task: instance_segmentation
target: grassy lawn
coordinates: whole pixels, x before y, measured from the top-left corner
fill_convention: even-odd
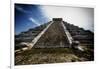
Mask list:
[[[39,64],[52,63],[56,63],[69,62],[84,61],[92,61],[93,59],[93,53],[88,50],[84,52],[79,51],[74,49],[66,48],[51,48],[47,49],[33,49],[26,51],[20,52],[22,53],[15,53],[15,65],[25,65],[29,64],[27,65],[32,64]]]

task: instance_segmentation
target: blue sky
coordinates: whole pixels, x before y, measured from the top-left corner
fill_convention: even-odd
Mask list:
[[[93,32],[94,32],[94,10],[93,8],[79,7],[62,6],[42,5],[26,4],[25,4],[15,4],[15,34],[18,34],[23,31],[27,31],[29,28],[33,28],[42,24],[46,23],[52,19],[53,18],[63,18],[63,20],[71,24],[73,24],[80,27],[84,28],[85,30],[89,30]]]
[[[15,4],[15,34],[19,34],[20,32],[28,30],[29,28],[33,28],[40,25],[44,23],[47,23],[49,21],[45,14],[42,12],[41,7],[43,6],[37,5],[31,5],[27,4],[29,5],[25,4]]]

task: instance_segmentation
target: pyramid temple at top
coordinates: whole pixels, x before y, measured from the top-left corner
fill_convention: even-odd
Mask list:
[[[75,41],[81,44],[88,45],[92,45],[93,47],[94,41],[94,33],[88,30],[84,30],[84,29],[74,25],[66,22],[62,20],[64,19],[61,18],[53,18],[52,21],[49,22],[39,26],[32,29],[27,30],[29,31],[22,32],[18,35],[15,35],[15,49],[21,48],[22,47],[18,45],[22,42],[28,42],[33,44],[32,48],[50,48],[65,47],[70,47]]]

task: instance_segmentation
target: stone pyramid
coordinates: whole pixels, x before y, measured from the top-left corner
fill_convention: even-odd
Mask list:
[[[38,48],[50,48],[63,47],[68,47],[70,43],[69,42],[68,38],[66,34],[66,30],[64,30],[63,23],[61,18],[54,18],[50,24],[48,24],[48,26],[40,33],[40,37],[36,43],[36,45],[35,43],[33,47]],[[34,44],[34,39],[33,42]],[[42,34],[41,35],[41,33],[42,33]]]
[[[80,44],[86,45],[90,45],[93,46],[94,42],[94,33],[88,30],[84,30],[83,28],[79,28],[79,27],[72,24],[68,23],[62,20],[64,19],[60,18],[53,18],[52,21],[51,21],[40,26],[33,29],[29,29],[28,31],[20,33],[19,35],[15,35],[15,49],[18,49],[23,47],[25,46],[21,46],[20,43],[22,42],[31,43],[33,49],[34,48],[50,48],[65,47],[71,47],[76,46]]]

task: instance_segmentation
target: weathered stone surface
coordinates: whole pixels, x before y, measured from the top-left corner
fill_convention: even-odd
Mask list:
[[[70,62],[74,62],[89,61],[93,61],[94,59],[94,33],[88,30],[84,30],[84,29],[77,26],[75,26],[72,24],[62,21],[63,20],[58,18],[56,19],[52,19],[54,20],[47,23],[33,29],[29,29],[28,31],[23,32],[18,35],[15,35],[15,65],[21,65],[32,64],[36,64],[53,63]],[[42,35],[40,33],[42,32],[50,23],[52,23],[50,27],[46,29]],[[72,44],[70,49],[69,47],[70,45],[69,40],[70,40],[72,39]],[[37,39],[33,40],[39,35],[40,34],[40,35],[38,40]],[[68,38],[70,36],[66,36],[69,35],[73,38]],[[34,42],[35,41],[35,43],[31,43],[33,42],[32,41]],[[64,25],[64,26],[61,25],[65,24]],[[67,32],[65,31],[68,30]],[[32,45],[34,44],[34,46]],[[53,23],[52,22],[55,22]],[[36,41],[35,40],[36,40],[38,41]],[[78,45],[80,46],[77,46]],[[26,50],[27,49],[29,50]]]
[[[88,30],[84,30],[83,28],[79,28],[78,26],[74,26],[73,24],[70,24],[64,21],[63,22],[61,18],[54,18],[53,21],[48,22],[48,23],[42,25],[33,29],[29,29],[28,31],[23,32],[18,35],[15,35],[15,49],[21,48],[23,48],[18,45],[22,42],[27,42],[25,43],[29,42],[33,42],[32,41],[35,37],[39,35],[39,32],[40,34],[42,30],[43,31],[48,25],[49,24],[52,22],[54,23],[46,30],[46,31],[39,39],[35,44],[33,48],[51,48],[64,47],[68,47],[69,45],[68,38],[67,38],[64,30],[61,23],[63,23],[66,28],[70,34],[74,41],[78,41],[81,43],[79,44],[88,45],[86,46],[91,45],[93,46],[94,42],[94,36],[93,32],[92,32]]]

